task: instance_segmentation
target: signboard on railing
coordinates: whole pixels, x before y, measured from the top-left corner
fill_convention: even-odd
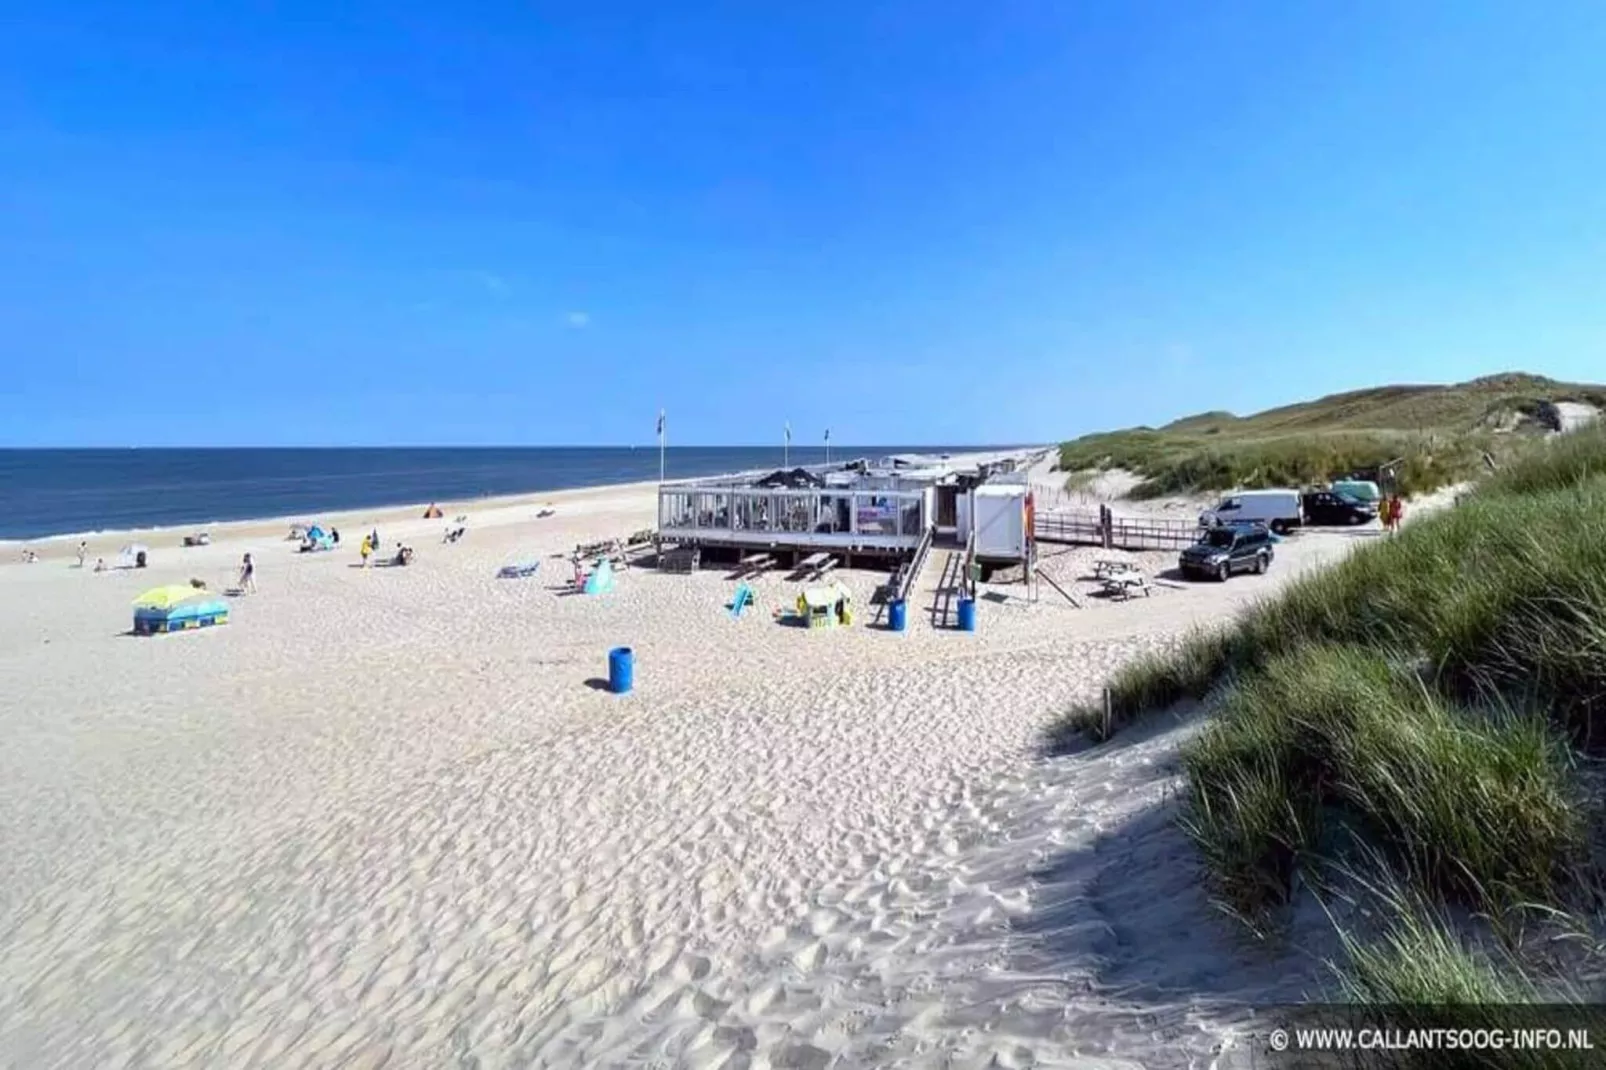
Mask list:
[[[860,505],[856,510],[856,530],[861,533],[898,534],[898,509],[896,505]]]

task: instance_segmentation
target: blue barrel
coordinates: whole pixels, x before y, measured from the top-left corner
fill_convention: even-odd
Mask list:
[[[615,694],[626,694],[633,688],[633,650],[628,647],[619,647],[609,651],[609,688]]]
[[[976,631],[976,604],[974,599],[967,599],[961,598],[958,603],[958,626],[961,631],[972,632]]]
[[[888,621],[890,630],[896,632],[902,632],[906,630],[907,617],[905,601],[898,599],[890,602]]]

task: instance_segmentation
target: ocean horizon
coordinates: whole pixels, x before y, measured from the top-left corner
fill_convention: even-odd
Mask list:
[[[660,472],[657,446],[623,447],[349,447],[0,449],[0,539],[13,541],[181,525],[217,523],[442,501],[454,501],[656,480]],[[667,447],[664,474],[671,480],[774,467],[823,464],[826,458],[824,446],[793,446],[787,455],[781,446]],[[832,461],[900,453],[952,453],[1020,448],[1007,445],[831,446]]]

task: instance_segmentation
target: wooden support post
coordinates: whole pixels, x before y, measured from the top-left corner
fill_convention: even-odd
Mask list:
[[[1105,687],[1102,694],[1103,714],[1103,728],[1102,737],[1107,740],[1110,736],[1113,717],[1113,704],[1112,693],[1109,687]]]

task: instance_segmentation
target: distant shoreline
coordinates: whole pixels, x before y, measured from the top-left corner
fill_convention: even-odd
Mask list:
[[[529,496],[658,482],[659,460],[656,448],[451,448],[435,450],[411,448],[249,449],[0,450],[0,486],[7,487],[7,511],[0,515],[0,547],[234,525],[315,518],[321,515],[420,509],[429,502],[452,503],[460,510]],[[822,446],[787,450],[780,447],[669,447],[668,479],[703,478],[824,462]],[[943,447],[868,446],[832,449],[832,461],[894,453],[993,453],[1027,447]]]
[[[319,509],[265,516],[177,522],[148,526],[50,534],[34,537],[0,539],[0,551],[11,552],[32,549],[47,557],[73,551],[79,541],[101,545],[164,539],[205,531],[216,539],[247,536],[259,529],[284,528],[309,521],[335,527],[386,524],[426,519],[421,515],[432,504],[443,510],[445,522],[462,513],[521,506],[559,505],[584,499],[652,491],[660,484],[654,479],[523,491],[469,498],[440,498],[429,501],[404,502]],[[767,466],[668,477],[665,484],[692,479],[734,478],[771,471]],[[991,456],[1027,450],[1034,447],[1003,447],[950,453],[955,458]]]

